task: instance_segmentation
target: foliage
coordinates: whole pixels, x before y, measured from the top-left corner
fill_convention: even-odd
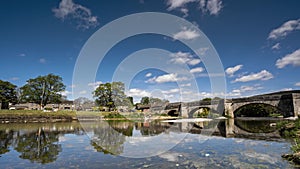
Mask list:
[[[294,144],[291,148],[294,153],[300,152],[300,119],[298,119],[294,121],[283,121],[276,124],[277,128],[279,129],[280,135],[286,138],[294,138]]]
[[[61,145],[56,143],[59,141],[59,137],[58,133],[52,132],[44,132],[43,129],[39,128],[37,132],[30,133],[19,136],[15,150],[19,152],[20,154],[19,158],[27,159],[31,161],[32,162],[36,162],[41,163],[43,164],[52,162],[56,160],[58,155],[62,150]]]
[[[150,97],[142,97],[140,103],[143,105],[148,105],[150,103],[149,98]]]
[[[0,104],[1,102],[0,107],[1,105],[0,110],[1,108],[4,109],[8,109],[8,103],[10,102],[15,103],[17,101],[16,90],[16,86],[13,84],[9,82],[0,80]]]
[[[209,98],[205,98],[201,100],[204,101],[208,101],[206,102],[210,101],[209,102],[213,99]]]
[[[130,96],[126,98],[129,100],[129,101],[131,105],[134,105],[133,99],[134,98]]]
[[[280,113],[277,109],[276,107],[270,105],[264,104],[251,104],[243,106],[242,107],[237,110],[236,109],[235,116],[238,117],[244,116],[249,117],[270,117],[272,113],[273,114],[278,114]]]
[[[125,95],[125,88],[124,83],[120,82],[114,82],[110,83],[100,84],[93,93],[94,97],[96,97],[96,103],[100,106],[105,106],[109,108],[111,110],[115,109],[118,106],[127,106],[131,107],[132,105]]]
[[[162,100],[158,98],[156,98],[150,97],[149,101],[151,105],[163,105],[169,102],[169,101],[164,99]]]
[[[112,112],[104,116],[104,118],[125,118],[125,117],[118,113],[117,113]]]
[[[200,108],[194,115],[195,117],[202,118],[207,118],[210,112],[210,109],[208,108]],[[199,111],[202,110],[201,112]]]
[[[82,110],[91,109],[93,106],[94,108],[94,101],[91,100],[85,97],[80,97],[76,99],[75,98],[74,103],[77,111],[78,110]]]
[[[49,74],[45,76],[39,76],[33,79],[29,79],[26,84],[22,87],[21,88],[22,97],[22,101],[27,102],[31,102],[35,103],[40,104],[42,108],[48,104],[51,103],[60,103],[62,98],[61,92],[65,91],[65,86],[62,81],[62,77],[53,74]]]

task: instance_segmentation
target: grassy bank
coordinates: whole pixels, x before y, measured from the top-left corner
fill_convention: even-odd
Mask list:
[[[296,163],[294,164],[300,165],[300,119],[298,119],[294,121],[286,121],[279,124],[278,127],[281,135],[286,138],[291,139],[293,140],[293,144],[291,148],[291,149],[293,152],[293,154],[286,154],[282,155],[282,157],[290,161]]]
[[[29,122],[50,122],[67,121],[90,120],[96,120],[100,119],[111,120],[121,120],[125,119],[130,120],[144,120],[146,116],[149,119],[166,119],[170,118],[170,117],[162,115],[152,115],[150,116],[145,114],[141,112],[119,113],[115,112],[103,112],[73,111],[65,111],[49,112],[45,112],[37,110],[0,110],[0,123]]]
[[[37,110],[0,110],[0,122],[3,123],[22,122],[47,122],[66,121],[70,121],[77,120],[76,113],[75,111],[67,111],[49,112],[45,112]]]

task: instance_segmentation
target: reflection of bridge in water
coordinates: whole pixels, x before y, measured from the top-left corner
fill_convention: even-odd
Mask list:
[[[287,117],[297,117],[300,113],[300,90],[295,90],[291,91],[286,91],[273,93],[254,96],[242,98],[226,99],[207,101],[197,101],[185,103],[171,103],[167,105],[165,109],[160,111],[159,113],[163,113],[171,115],[178,115],[186,118],[187,117],[192,118],[195,112],[202,108],[209,108],[211,112],[214,112],[231,117],[235,117],[235,112],[241,108],[248,105],[253,104],[263,104],[272,106],[276,108],[280,112],[282,116]]]
[[[157,121],[149,122],[136,122],[136,123],[128,121],[129,122],[121,122],[115,121],[111,123],[108,123],[113,129],[124,136],[133,136],[133,130],[139,131],[141,135],[146,136],[153,136],[158,135],[164,133],[168,133],[172,132],[177,133],[185,133],[198,134],[210,136],[232,137],[243,138],[264,139],[262,140],[275,139],[275,140],[281,138],[278,131],[274,125],[278,119],[273,118],[255,119],[251,118],[249,119],[236,119],[216,120],[200,122],[161,122]]]

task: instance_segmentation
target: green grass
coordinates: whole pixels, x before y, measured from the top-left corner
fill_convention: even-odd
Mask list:
[[[277,126],[279,130],[281,135],[286,138],[292,138],[294,139],[294,143],[291,148],[294,153],[300,152],[300,138],[299,140],[300,132],[300,119],[298,119],[294,121],[284,121],[277,124]]]

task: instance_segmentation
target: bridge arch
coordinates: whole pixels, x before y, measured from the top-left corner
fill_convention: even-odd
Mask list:
[[[199,107],[193,108],[190,112],[189,110],[188,117],[191,118],[192,118],[196,116],[199,117],[205,117],[209,116],[210,113],[218,113],[217,111],[210,107],[206,106],[197,106]]]
[[[285,115],[283,111],[276,105],[265,103],[257,103],[253,102],[251,103],[247,103],[243,104],[238,107],[233,111],[234,117],[269,117],[281,115]]]
[[[176,110],[171,110],[169,111],[168,111],[167,115],[170,116],[174,117],[178,117],[179,116],[179,112]]]

